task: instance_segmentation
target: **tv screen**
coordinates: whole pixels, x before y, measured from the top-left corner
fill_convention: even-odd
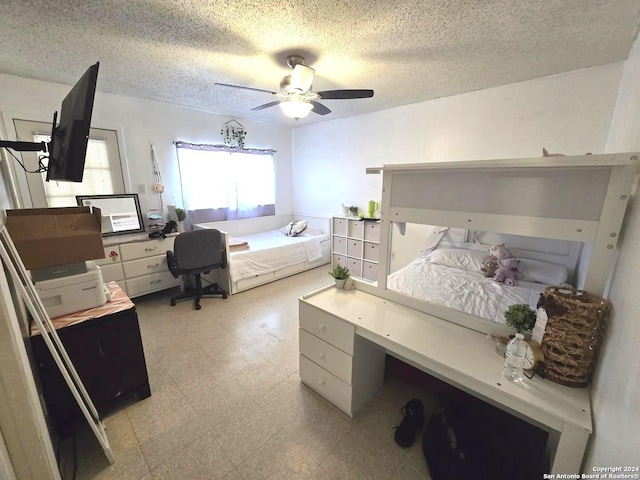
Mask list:
[[[87,145],[89,134],[99,63],[99,62],[89,68],[72,89],[62,102],[59,125],[55,126],[55,116],[51,140],[48,147],[49,157],[46,181],[55,180],[78,182],[82,182],[83,176]]]

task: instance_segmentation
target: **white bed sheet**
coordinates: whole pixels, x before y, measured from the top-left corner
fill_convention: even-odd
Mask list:
[[[464,270],[427,262],[422,258],[418,258],[408,265],[389,276],[387,286],[391,290],[417,298],[491,320],[500,323],[504,323],[504,312],[510,305],[526,303],[535,310],[540,295],[547,285],[538,283],[518,281],[517,286],[506,286],[483,276],[481,272]]]
[[[308,261],[312,262],[322,257],[321,242],[328,240],[328,236],[324,234],[313,236],[300,235],[293,237],[286,236],[279,230],[274,230],[241,237],[234,237],[235,239],[247,241],[250,249],[231,253],[228,265],[231,280],[235,281],[274,271]]]

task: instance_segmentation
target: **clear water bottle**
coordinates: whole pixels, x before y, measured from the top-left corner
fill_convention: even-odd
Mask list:
[[[514,338],[510,340],[507,346],[503,371],[504,377],[511,382],[521,382],[523,379],[523,365],[527,347],[524,337],[521,333],[517,333]]]

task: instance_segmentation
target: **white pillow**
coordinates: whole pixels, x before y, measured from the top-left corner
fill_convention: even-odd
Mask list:
[[[429,263],[432,263],[464,270],[475,271],[480,271],[483,259],[487,257],[488,253],[480,251],[460,249],[438,249],[429,253],[425,258]]]
[[[291,222],[280,230],[287,236],[296,236],[304,231],[307,227],[308,221],[304,220],[299,221],[295,221]]]
[[[517,270],[519,280],[546,284],[551,285],[561,285],[568,281],[568,271],[566,267],[561,265],[530,259],[520,259]]]

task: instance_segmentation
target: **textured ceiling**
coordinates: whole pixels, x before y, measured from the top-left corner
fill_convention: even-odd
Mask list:
[[[302,54],[316,71],[314,91],[348,88],[374,88],[375,96],[369,99],[323,101],[334,113],[323,117],[312,113],[299,125],[365,113],[626,59],[639,28],[640,0],[360,0],[344,2],[337,0],[206,0],[0,0],[0,72],[72,85],[90,64],[101,61],[98,91],[141,97],[225,115],[293,126],[295,121],[285,118],[278,107],[252,112],[251,108],[276,99],[270,94],[215,86],[214,82],[237,84],[275,91],[282,77],[291,72],[284,60],[289,53]]]

